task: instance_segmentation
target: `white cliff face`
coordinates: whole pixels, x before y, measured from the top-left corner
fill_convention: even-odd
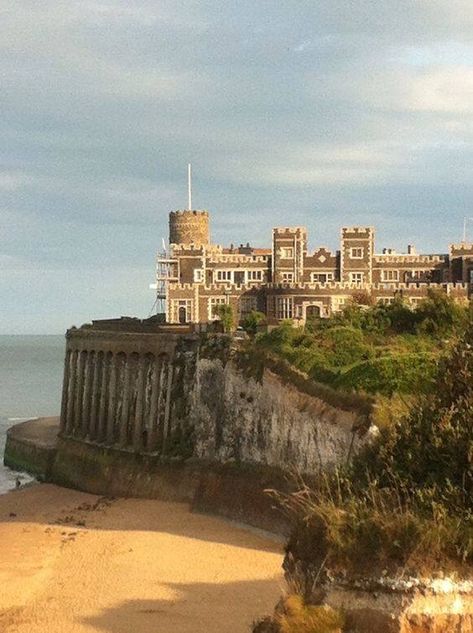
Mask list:
[[[284,382],[277,375],[266,369],[260,382],[241,373],[233,362],[222,363],[219,359],[199,359],[196,366],[196,373],[191,398],[191,417],[195,432],[195,442],[194,453],[196,457],[224,462],[232,460],[255,463],[295,470],[302,473],[314,473],[346,462],[347,458],[369,440],[369,435],[362,436],[356,431],[358,418],[356,413],[336,408],[317,398],[301,392],[291,385]]]

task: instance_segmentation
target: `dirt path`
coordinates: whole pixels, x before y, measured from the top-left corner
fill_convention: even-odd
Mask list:
[[[277,543],[216,518],[190,513],[186,505],[156,501],[125,499],[112,501],[50,485],[43,485],[0,496],[0,632],[9,633],[247,633],[253,619],[270,612],[280,595],[283,583],[281,573],[281,548]]]

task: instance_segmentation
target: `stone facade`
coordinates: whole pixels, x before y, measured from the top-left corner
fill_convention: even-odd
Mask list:
[[[414,307],[425,297],[429,288],[439,288],[460,301],[468,301],[473,283],[473,243],[451,244],[448,254],[417,254],[413,245],[408,245],[406,253],[397,253],[389,248],[378,255],[375,251],[375,230],[371,227],[344,227],[341,231],[340,251],[333,253],[323,246],[310,253],[307,246],[307,230],[303,227],[278,227],[273,229],[271,249],[252,248],[249,244],[226,248],[209,242],[209,213],[200,211],[179,211],[170,213],[170,253],[158,257],[157,288],[167,323],[205,323],[215,320],[215,306],[222,303],[231,305],[240,322],[254,309],[265,313],[270,324],[276,324],[284,319],[291,319],[303,324],[309,316],[327,317],[340,310],[356,295],[367,294],[373,302],[389,303],[400,295]]]

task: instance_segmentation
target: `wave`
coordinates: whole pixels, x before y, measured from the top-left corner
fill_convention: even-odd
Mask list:
[[[16,421],[21,422],[19,421],[37,420],[38,418],[38,416],[28,416],[26,417],[11,417],[7,418],[9,422],[10,421]]]

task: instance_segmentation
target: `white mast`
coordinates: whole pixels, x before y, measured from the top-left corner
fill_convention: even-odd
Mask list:
[[[188,210],[192,210],[192,192],[191,171],[191,165],[189,162],[188,167]]]

